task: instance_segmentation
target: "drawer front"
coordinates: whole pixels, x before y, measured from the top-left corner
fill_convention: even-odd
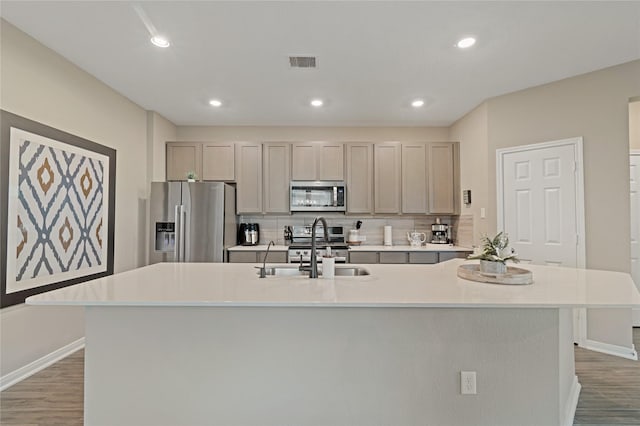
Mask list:
[[[257,252],[253,251],[229,251],[229,263],[257,263]]]
[[[266,260],[267,263],[287,263],[287,252],[269,252],[269,253]],[[265,252],[259,252],[257,253],[258,257],[258,261],[261,262],[263,261],[265,254]]]
[[[380,264],[403,264],[407,263],[408,257],[408,252],[394,252],[392,253],[380,253]]]
[[[439,252],[439,262],[443,262],[452,259],[460,258],[464,259],[473,252],[469,251],[467,252]]]
[[[378,263],[378,252],[349,252],[349,263],[364,264],[374,264]]]
[[[433,264],[438,263],[438,252],[409,252],[409,263],[416,264]]]

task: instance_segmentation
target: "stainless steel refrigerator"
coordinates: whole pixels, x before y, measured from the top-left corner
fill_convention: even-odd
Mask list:
[[[150,210],[151,235],[149,263],[168,262],[226,262],[226,249],[236,244],[237,235],[236,230],[235,192],[234,186],[219,182],[152,182],[151,187]]]

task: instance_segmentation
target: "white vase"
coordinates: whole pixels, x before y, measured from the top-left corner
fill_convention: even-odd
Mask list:
[[[480,271],[484,273],[499,274],[505,274],[507,271],[507,267],[505,263],[484,260],[480,260]]]

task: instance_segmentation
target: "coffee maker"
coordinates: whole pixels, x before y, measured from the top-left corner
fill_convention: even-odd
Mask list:
[[[436,217],[436,223],[431,225],[432,238],[431,243],[436,244],[448,244],[451,242],[449,225],[440,223],[440,219]]]
[[[238,229],[238,244],[242,245],[247,246],[257,245],[259,241],[259,225],[256,223],[240,223]]]

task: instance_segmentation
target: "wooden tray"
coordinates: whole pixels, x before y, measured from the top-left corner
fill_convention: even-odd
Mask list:
[[[485,273],[479,271],[480,265],[478,264],[466,264],[458,266],[457,276],[464,279],[480,282],[500,284],[511,285],[525,285],[533,283],[533,277],[532,272],[525,269],[508,266],[506,274]]]

